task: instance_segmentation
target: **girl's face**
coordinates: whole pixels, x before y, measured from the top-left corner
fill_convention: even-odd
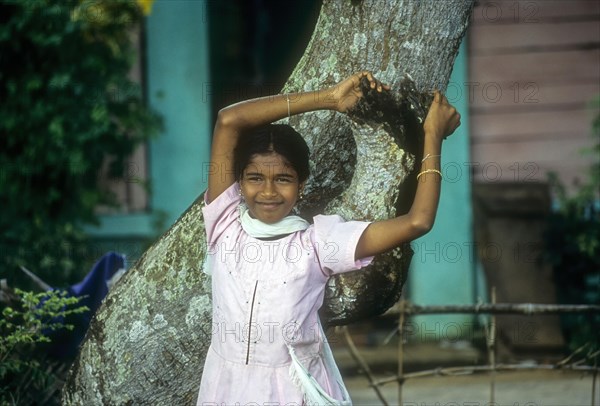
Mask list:
[[[279,221],[289,214],[296,203],[299,195],[304,185],[300,183],[296,172],[279,153],[271,153],[254,155],[244,170],[240,181],[241,191],[251,216],[265,223],[272,224]]]

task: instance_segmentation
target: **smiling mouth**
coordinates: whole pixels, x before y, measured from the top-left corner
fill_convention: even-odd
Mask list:
[[[275,208],[282,204],[281,202],[257,202],[257,206],[258,205],[264,208]]]

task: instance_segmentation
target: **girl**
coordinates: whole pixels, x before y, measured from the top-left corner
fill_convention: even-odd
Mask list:
[[[460,116],[440,93],[436,93],[424,124],[424,157],[418,176],[419,183],[411,210],[405,215],[379,222],[345,222],[338,216],[316,216],[312,225],[301,218],[290,214],[302,194],[308,175],[309,150],[302,137],[289,126],[268,124],[291,115],[327,108],[344,114],[362,97],[360,82],[365,77],[372,88],[380,92],[390,90],[367,72],[360,72],[332,87],[314,92],[274,96],[245,101],[219,111],[211,153],[211,167],[203,212],[209,246],[208,267],[212,275],[213,315],[213,335],[204,366],[197,405],[350,405],[351,401],[332,357],[318,318],[318,311],[323,302],[325,284],[331,275],[359,269],[369,264],[374,255],[385,252],[425,234],[432,228],[439,199],[441,175],[439,170],[442,140],[460,125]]]

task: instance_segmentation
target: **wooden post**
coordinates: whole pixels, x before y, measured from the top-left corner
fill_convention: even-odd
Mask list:
[[[398,384],[398,405],[401,406],[403,405],[403,386],[404,382],[403,369],[403,361],[404,357],[403,348],[403,343],[404,339],[403,328],[405,320],[405,308],[406,302],[403,298],[400,303],[400,309],[399,320],[398,333],[399,337],[398,348],[398,372],[397,376]]]
[[[495,314],[491,314],[490,325],[487,340],[488,338],[488,359],[491,367],[490,378],[490,404],[495,404],[495,390],[496,368],[496,318]],[[496,289],[494,285],[491,290],[491,300],[493,305],[497,304],[496,303]]]

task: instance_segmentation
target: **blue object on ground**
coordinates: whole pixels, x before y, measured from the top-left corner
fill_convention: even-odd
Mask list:
[[[109,289],[108,284],[109,280],[121,269],[125,269],[125,256],[114,252],[109,252],[101,257],[92,268],[82,281],[66,289],[68,296],[78,297],[81,298],[78,306],[87,306],[89,310],[80,314],[71,315],[63,320],[56,320],[66,324],[70,324],[74,326],[73,330],[62,329],[45,333],[53,341],[49,344],[48,351],[48,355],[60,359],[66,359],[75,357],[88,329],[93,316],[107,294]]]

